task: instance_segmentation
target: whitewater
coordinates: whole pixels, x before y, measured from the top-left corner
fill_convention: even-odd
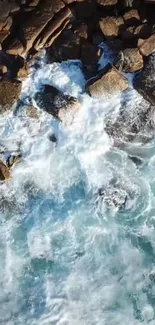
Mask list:
[[[25,106],[15,116],[11,111],[0,115],[0,145],[8,150],[16,151],[21,143],[22,159],[12,170],[12,177],[8,182],[0,184],[0,324],[15,325],[139,325],[155,325],[155,158],[155,146],[154,137],[149,143],[129,143],[126,150],[120,146],[106,133],[105,126],[107,119],[115,119],[121,109],[122,94],[105,99],[92,99],[85,91],[86,83],[79,60],[48,64],[43,59],[41,68],[32,72],[23,84],[22,97],[25,101],[43,84],[51,84],[67,94],[77,97],[80,107],[73,118],[69,114],[63,124],[47,113],[40,110],[38,120],[27,116]],[[134,110],[134,106],[141,101],[141,97],[132,87],[132,76],[128,75],[131,87],[125,92],[124,97],[129,110]],[[121,195],[120,202],[124,195],[128,195],[127,205],[121,209],[111,200],[113,193],[112,186],[114,181],[116,186],[115,195]],[[105,51],[100,63],[101,68],[105,65],[109,56]],[[138,156],[141,161],[139,165],[129,158],[129,154]],[[56,136],[58,142],[54,143],[48,139],[52,133]],[[98,194],[100,188],[105,189],[104,201]]]

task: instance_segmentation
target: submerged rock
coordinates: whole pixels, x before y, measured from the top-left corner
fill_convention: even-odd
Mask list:
[[[103,71],[103,72],[94,78],[91,79],[88,85],[88,91],[92,97],[98,98],[107,97],[114,95],[127,89],[128,87],[128,80],[113,66],[109,64],[108,64],[106,68]]]
[[[63,116],[67,113],[68,110],[71,110],[78,107],[79,106],[77,101],[76,98],[72,97],[68,95],[64,95],[61,91],[52,86],[48,85],[45,85],[41,91],[36,93],[34,97],[34,99],[38,107],[43,110],[57,118],[61,120],[63,120]]]

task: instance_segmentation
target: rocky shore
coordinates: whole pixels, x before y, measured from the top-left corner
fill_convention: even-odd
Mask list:
[[[137,77],[134,80],[134,86],[144,97],[152,111],[152,107],[155,103],[155,88],[154,84],[155,66],[155,22],[154,18],[155,0],[36,0],[2,0],[0,3],[0,41],[1,45],[0,54],[0,110],[1,114],[15,105],[17,107],[23,103],[20,97],[22,82],[28,75],[31,66],[39,67],[39,61],[44,49],[47,63],[60,62],[71,59],[76,59],[81,60],[83,72],[87,81],[86,91],[94,98],[104,98],[126,90],[129,86],[128,81],[123,73],[132,73],[139,72]],[[35,101],[40,108],[62,121],[67,110],[78,109],[78,103],[76,98],[65,95],[57,89],[46,84],[43,90],[35,95]],[[105,41],[111,49],[115,52],[115,58],[113,64],[109,64],[103,69],[99,71],[98,62],[104,51],[99,45]],[[0,169],[1,171],[0,179],[3,180],[10,175],[10,168],[1,161]],[[30,106],[33,100],[30,97]],[[6,168],[6,177],[4,176]]]

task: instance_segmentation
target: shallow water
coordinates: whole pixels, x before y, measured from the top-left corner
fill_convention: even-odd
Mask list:
[[[46,65],[44,62],[32,81],[33,72],[23,86],[23,98],[27,99],[27,94],[31,94],[45,82],[55,85],[66,93],[77,97],[82,105],[71,124],[61,124],[49,115],[42,111],[38,121],[25,116],[24,110],[16,117],[9,113],[0,117],[0,125],[1,143],[9,150],[16,150],[20,140],[24,159],[14,167],[12,178],[9,182],[0,186],[1,205],[0,210],[0,263],[1,267],[0,278],[0,324],[15,325],[88,325],[123,325],[127,323],[131,325],[155,325],[155,319],[155,172],[155,146],[154,139],[147,144],[137,143],[129,144],[126,151],[114,146],[114,141],[108,137],[104,129],[107,116],[116,119],[121,107],[122,97],[119,95],[107,100],[94,100],[84,93],[85,82],[79,62],[67,62],[60,64]],[[118,209],[110,200],[112,195],[111,186],[115,182],[122,193],[128,193],[128,200],[124,209]],[[131,111],[141,97],[131,88],[124,96]],[[128,152],[139,156],[143,160],[139,167],[128,157]],[[56,145],[49,141],[48,136],[51,132],[57,136],[58,140]],[[97,194],[100,187],[106,190],[105,200],[100,199]]]

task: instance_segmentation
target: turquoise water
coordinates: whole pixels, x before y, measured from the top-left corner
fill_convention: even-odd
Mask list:
[[[41,83],[49,82],[67,93],[78,97],[81,107],[74,117],[72,123],[61,124],[42,111],[39,119],[35,120],[26,116],[23,109],[16,118],[10,113],[0,117],[1,142],[8,148],[15,150],[19,139],[22,143],[23,161],[14,167],[12,178],[8,183],[0,185],[1,206],[0,213],[0,324],[15,325],[111,325],[123,325],[127,323],[131,325],[155,325],[155,319],[155,175],[155,148],[154,139],[147,144],[139,143],[129,144],[125,150],[119,149],[106,133],[104,129],[107,118],[115,119],[119,113],[122,98],[118,95],[108,100],[94,100],[84,93],[85,81],[78,61],[59,64],[45,65],[37,72],[34,81],[30,76],[23,86],[23,97],[35,91]],[[131,88],[125,98],[131,111],[142,98]],[[118,199],[120,192],[128,197],[127,204],[121,209],[115,206],[113,198],[117,188]],[[137,166],[129,157],[128,153],[133,154],[137,153],[143,162]],[[51,132],[55,133],[58,139],[57,146],[48,140],[48,136]],[[97,196],[99,188],[104,188],[105,193],[104,198]]]

